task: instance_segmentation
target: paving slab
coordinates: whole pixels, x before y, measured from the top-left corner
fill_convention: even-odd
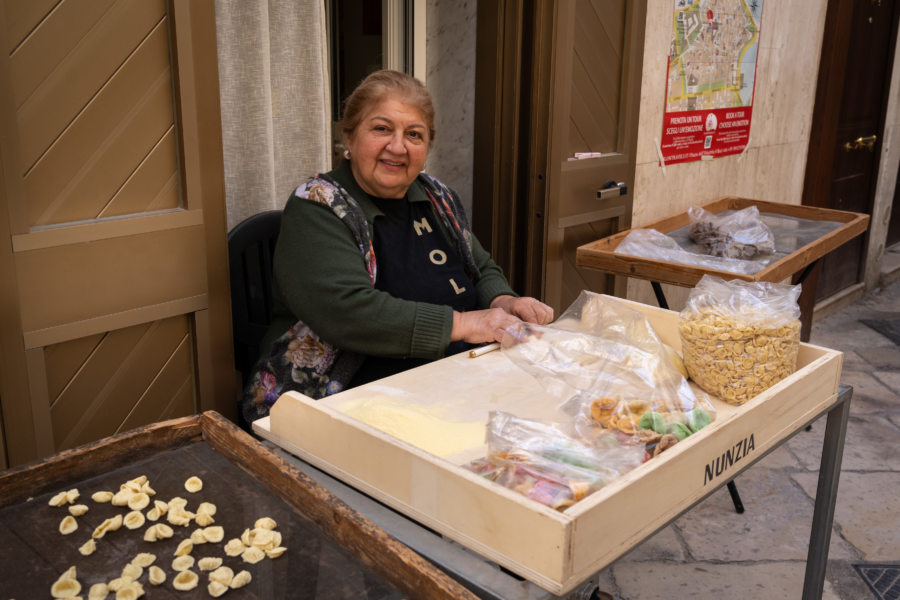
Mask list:
[[[842,559],[840,547],[835,552],[836,540],[845,540],[858,551],[863,561],[900,561],[900,527],[898,523],[900,512],[900,472],[875,472],[861,473],[849,471],[841,474],[834,520],[839,536],[832,536],[830,558]],[[798,473],[793,476],[798,483],[809,495],[815,492],[817,482],[816,475],[809,473]]]
[[[873,414],[862,417],[851,415],[848,422],[842,459],[842,471],[900,471],[900,429],[888,419],[879,415]],[[817,421],[808,435],[798,435],[788,442],[791,449],[811,472],[818,470],[824,436],[824,422]],[[894,491],[900,496],[900,488]]]
[[[829,560],[826,569],[826,580],[837,597],[843,600],[875,600],[868,587],[853,567],[853,564],[861,561],[835,560]]]
[[[866,357],[862,353],[859,349],[853,350],[845,349],[841,351],[843,353],[842,362],[842,371],[872,371],[876,369],[872,362]],[[872,354],[879,356],[885,353],[876,349],[872,349]]]
[[[775,600],[796,600],[801,597],[806,565],[801,561],[785,562],[733,563],[700,563],[684,564],[651,562],[645,563],[629,563],[613,566],[613,573],[617,587],[617,598],[621,600],[668,600],[679,599],[702,600],[756,599]],[[831,583],[826,579],[823,595],[823,600],[842,600],[834,593]]]
[[[802,464],[794,453],[792,453],[788,444],[784,444],[771,452],[754,465],[752,468],[780,469],[803,468]],[[736,479],[736,485],[740,486],[741,476]],[[805,435],[805,432],[800,432],[795,435]]]
[[[877,370],[897,371],[900,370],[900,348],[895,345],[893,348],[883,346],[877,347],[871,347],[857,348],[845,354],[844,364],[844,368],[848,369],[848,356],[853,355],[853,362],[860,360],[863,364],[862,368],[873,368]]]
[[[892,410],[898,407],[897,393],[876,376],[877,371],[858,371],[843,369],[841,375],[841,383],[853,387],[851,402],[851,414],[870,413],[876,413],[886,410]]]
[[[736,482],[746,510],[741,514],[736,513],[728,495],[711,497],[675,522],[685,541],[690,556],[701,561],[736,562],[770,560],[805,560],[808,553],[813,511],[813,500],[793,481],[791,471],[758,468],[754,466],[740,476]],[[855,556],[851,548],[840,540],[832,540],[832,555],[836,558],[850,558]]]
[[[900,366],[895,370],[885,370],[879,369],[873,372],[873,376],[893,392],[895,396],[895,401],[889,403],[886,407],[888,411],[895,409],[900,408],[900,402],[896,402],[896,398],[900,393]]]
[[[893,344],[890,340],[876,333],[867,327],[859,323],[857,319],[847,319],[838,323],[818,329],[813,328],[810,337],[811,344],[825,347],[843,352],[850,352],[856,348],[877,347],[891,348]]]
[[[620,561],[635,561],[639,562],[648,561],[684,561],[687,557],[683,541],[674,526],[670,525],[653,536],[621,558]]]

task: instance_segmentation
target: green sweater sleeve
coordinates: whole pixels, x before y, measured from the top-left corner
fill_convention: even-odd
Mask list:
[[[507,280],[499,266],[493,261],[490,255],[481,245],[473,233],[472,240],[473,257],[481,275],[476,284],[476,288],[480,308],[488,308],[492,300],[501,295],[518,295],[511,289]]]
[[[402,300],[374,288],[370,281],[361,253],[349,229],[327,206],[293,196],[285,207],[282,226],[273,261],[277,300],[295,317],[303,321],[324,340],[339,348],[364,354],[398,358],[410,357],[431,359],[440,358],[449,342],[452,325],[452,308],[445,306]]]

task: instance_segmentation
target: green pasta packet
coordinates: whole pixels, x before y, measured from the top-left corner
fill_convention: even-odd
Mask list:
[[[713,422],[708,412],[701,408],[695,408],[688,413],[688,425],[693,432],[696,432]]]
[[[662,435],[664,435],[667,431],[667,424],[663,415],[654,411],[643,413],[638,423],[638,428],[643,429],[652,430]]]
[[[687,437],[692,434],[691,430],[688,426],[683,423],[679,422],[675,422],[670,424],[669,423],[668,432],[676,437],[680,441],[684,440]]]

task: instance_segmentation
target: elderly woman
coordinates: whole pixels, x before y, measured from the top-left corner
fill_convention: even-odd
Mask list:
[[[315,399],[464,350],[474,344],[501,340],[504,330],[521,320],[545,325],[553,319],[553,309],[535,299],[516,296],[501,271],[473,235],[456,192],[422,171],[434,139],[434,110],[428,92],[418,80],[398,72],[384,70],[369,75],[346,100],[342,128],[346,145],[345,162],[327,174],[315,175],[297,189],[285,205],[280,235],[274,254],[275,302],[273,321],[262,347],[266,349],[246,392],[243,411],[248,422],[265,415],[281,393],[293,389]]]

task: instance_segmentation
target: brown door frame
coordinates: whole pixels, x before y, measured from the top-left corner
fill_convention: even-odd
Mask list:
[[[476,91],[473,181],[473,230],[507,275],[513,288],[520,294],[543,297],[543,249],[546,236],[545,215],[546,173],[553,31],[555,26],[553,1],[498,0],[478,3],[476,55]]]
[[[190,208],[191,201],[202,205],[205,234],[206,271],[208,292],[207,307],[192,314],[195,336],[193,347],[196,380],[198,412],[214,409],[233,421],[237,419],[233,340],[231,326],[231,304],[227,249],[227,219],[225,207],[225,190],[215,11],[215,2],[168,0],[170,14],[174,15],[175,78],[178,97],[176,119],[181,128],[179,139],[184,175],[185,208]]]

